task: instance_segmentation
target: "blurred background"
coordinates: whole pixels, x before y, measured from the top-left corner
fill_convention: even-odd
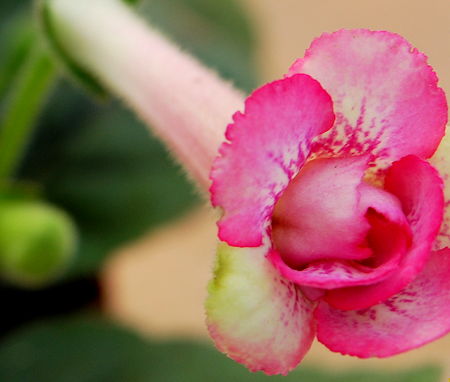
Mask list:
[[[60,74],[55,64],[45,61],[33,84],[40,89],[45,101],[31,103],[39,116],[20,159],[0,191],[0,207],[30,225],[37,213],[28,218],[29,206],[39,203],[59,209],[56,220],[64,222],[64,237],[71,237],[76,226],[76,251],[69,239],[66,244],[74,255],[65,254],[61,268],[49,279],[34,279],[42,264],[26,264],[20,277],[8,268],[11,263],[2,252],[9,246],[3,235],[10,234],[0,218],[0,293],[2,305],[0,341],[0,381],[11,382],[103,382],[279,381],[409,381],[447,381],[450,376],[450,338],[444,338],[421,349],[385,360],[360,360],[331,353],[317,343],[298,369],[287,377],[267,377],[262,374],[252,374],[215,350],[206,333],[202,306],[211,272],[215,247],[215,217],[162,146],[134,116],[113,97],[100,101]],[[247,92],[267,81],[281,77],[295,58],[301,56],[311,41],[325,31],[358,27],[388,30],[399,33],[426,54],[439,76],[442,88],[450,95],[450,2],[446,0],[379,0],[375,2],[348,0],[220,0],[142,0],[138,6],[139,13],[196,56]],[[28,65],[34,49],[40,42],[31,0],[0,0],[0,130],[9,122],[11,105],[20,98],[21,83],[30,75]],[[16,204],[25,205],[24,216],[16,212]]]

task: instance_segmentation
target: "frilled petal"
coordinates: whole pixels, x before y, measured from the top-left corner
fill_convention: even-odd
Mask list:
[[[383,31],[372,31],[361,29],[343,30],[330,34],[325,34],[315,40],[307,51],[304,58],[297,60],[290,69],[289,74],[306,73],[317,79],[333,99],[336,116],[335,126],[329,132],[317,138],[312,151],[319,156],[354,155],[370,153],[381,168],[386,168],[393,160],[397,160],[406,155],[411,154],[424,158],[431,157],[443,136],[447,119],[447,105],[444,92],[437,86],[437,77],[433,70],[427,63],[427,58],[399,35]]]
[[[275,202],[304,162],[310,151],[310,145],[315,136],[328,130],[333,125],[334,115],[330,98],[317,81],[306,75],[296,75],[289,78],[273,82],[255,91],[246,101],[244,114],[239,112],[234,115],[234,123],[227,127],[226,138],[229,140],[220,147],[220,155],[215,161],[211,175],[213,183],[211,187],[211,198],[213,205],[222,207],[225,216],[218,222],[220,239],[234,246],[256,247],[262,244],[264,232],[268,226]]]
[[[286,374],[298,364],[309,349],[315,335],[315,327],[312,316],[315,305],[306,299],[294,284],[282,278],[265,257],[266,248],[234,248],[222,244],[219,249],[215,275],[209,287],[209,296],[206,303],[208,329],[218,348],[236,361],[245,365],[252,371],[263,371],[268,374]]]
[[[407,156],[393,164],[386,173],[385,189],[394,195],[400,200],[403,210],[409,223],[412,234],[412,243],[399,265],[398,271],[383,281],[373,285],[345,288],[328,291],[325,300],[335,308],[346,310],[355,310],[364,309],[384,301],[404,288],[410,283],[423,268],[431,252],[434,240],[439,230],[442,220],[444,203],[442,187],[442,181],[435,169],[425,161],[413,156]]]
[[[448,132],[441,142],[437,151],[430,160],[431,164],[437,169],[444,182],[444,192],[445,204],[443,220],[441,226],[437,239],[435,241],[434,249],[438,250],[446,247],[450,247],[450,135]],[[450,128],[450,126],[447,126],[447,133]]]
[[[318,340],[333,351],[365,358],[372,357],[388,357],[421,346],[450,332],[450,250],[446,249],[432,254],[426,266],[421,273],[406,289],[382,303],[365,310],[353,311],[344,311],[333,308],[323,302],[318,306],[315,315],[318,322]]]
[[[372,284],[383,280],[396,270],[401,259],[410,243],[410,230],[399,200],[391,194],[381,189],[366,184],[362,179],[367,166],[367,156],[345,158],[317,159],[309,162],[290,184],[276,205],[272,221],[272,236],[275,249],[270,252],[268,257],[283,276],[299,285],[317,288],[329,289]],[[351,260],[364,260],[361,264]]]

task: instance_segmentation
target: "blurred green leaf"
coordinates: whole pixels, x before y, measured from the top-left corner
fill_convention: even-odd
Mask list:
[[[80,252],[71,271],[72,275],[93,273],[108,253],[122,243],[144,233],[150,228],[162,223],[182,213],[197,200],[193,189],[181,171],[168,156],[164,148],[133,116],[117,104],[106,107],[69,134],[63,135],[53,142],[55,146],[59,144],[59,152],[54,152],[54,158],[36,159],[40,164],[35,163],[34,172],[29,169],[28,176],[43,184],[46,197],[54,203],[64,207],[74,218],[81,232]],[[39,140],[48,140],[56,132],[50,128]],[[34,156],[39,157],[39,152],[35,152]],[[38,144],[34,150],[39,150]]]
[[[36,39],[34,35],[35,31],[33,27],[33,23],[30,23],[30,13],[22,7],[17,10],[11,10],[8,19],[0,13],[0,57],[3,57],[0,61],[0,100],[4,102],[4,97],[8,90],[11,84],[16,78],[17,73],[20,71],[33,43]]]
[[[127,3],[131,5],[134,5],[140,2],[142,0],[121,0],[125,3]]]
[[[263,381],[282,382],[419,382],[435,382],[439,380],[440,371],[433,367],[426,367],[407,372],[390,373],[370,370],[348,372],[340,374],[333,370],[316,370],[303,365],[286,377],[275,376],[269,377],[261,373],[250,373],[243,367],[230,360],[209,345],[185,342],[176,342],[162,343],[146,341],[125,329],[103,320],[91,318],[77,318],[41,323],[13,334],[0,345],[0,380],[11,382],[156,382],[255,382]]]
[[[5,19],[12,14],[10,13],[13,12],[22,7],[29,4],[29,0],[2,0],[0,3],[0,19],[4,20]]]
[[[11,85],[10,95],[9,99],[5,103],[3,112],[0,116],[0,179],[3,181],[12,179],[18,166],[22,159],[26,148],[36,125],[36,121],[51,90],[56,79],[55,67],[45,48],[35,41],[32,48],[27,54],[21,69],[18,73],[17,78]]]

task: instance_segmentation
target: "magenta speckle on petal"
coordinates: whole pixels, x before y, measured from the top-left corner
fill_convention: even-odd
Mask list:
[[[212,185],[210,189],[212,204],[223,209],[225,215],[219,222],[219,238],[231,245],[243,247],[256,247],[261,245],[265,231],[268,227],[275,203],[293,176],[303,164],[309,154],[310,143],[314,137],[330,129],[334,121],[334,116],[330,97],[321,87],[319,83],[307,75],[298,75],[268,84],[257,90],[247,99],[244,113],[235,114],[233,124],[228,127],[226,137],[230,141],[223,144],[220,149],[220,156],[216,159],[211,173]]]

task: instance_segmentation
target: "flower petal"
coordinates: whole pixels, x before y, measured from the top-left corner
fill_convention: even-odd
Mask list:
[[[442,336],[450,331],[450,250],[446,249],[432,254],[426,266],[421,273],[406,289],[382,303],[365,310],[353,311],[344,311],[333,308],[322,302],[318,307],[315,314],[318,321],[318,340],[333,351],[365,358],[372,357],[388,357],[421,346]]]
[[[325,34],[315,40],[307,51],[305,57],[296,61],[290,69],[289,74],[306,73],[317,79],[333,99],[336,115],[336,122],[333,129],[323,136],[316,139],[313,149],[317,156],[354,155],[371,153],[379,166],[386,169],[392,161],[411,154],[426,158],[433,154],[443,136],[447,119],[447,105],[444,92],[437,85],[437,77],[432,68],[427,64],[426,57],[399,35],[387,32],[357,29],[355,30],[343,30],[330,34]]]
[[[374,269],[370,269],[348,261],[321,261],[315,262],[302,270],[297,270],[289,267],[282,259],[277,251],[271,251],[269,257],[270,260],[281,274],[289,280],[299,285],[317,288],[328,289],[340,288],[358,285],[366,285],[381,281],[387,277],[398,268],[399,261],[399,257],[394,257],[381,266]]]
[[[328,130],[334,121],[331,99],[318,82],[306,75],[297,75],[289,78],[270,83],[255,91],[246,101],[244,114],[238,112],[234,117],[234,123],[227,128],[226,137],[230,143],[224,143],[220,149],[220,155],[215,161],[211,175],[213,182],[210,190],[213,205],[222,207],[225,215],[219,222],[219,238],[232,246],[255,247],[262,245],[264,231],[268,225],[276,200],[302,165],[309,154],[311,141],[315,136]]]
[[[286,374],[298,364],[309,349],[315,335],[315,329],[312,317],[314,305],[302,295],[295,285],[282,278],[265,257],[266,248],[234,248],[222,244],[219,248],[215,277],[209,287],[209,296],[206,302],[207,320],[208,328],[218,348],[236,361],[245,365],[252,371],[263,371],[268,374]]]
[[[435,169],[425,161],[413,156],[408,156],[396,162],[388,169],[385,182],[385,189],[397,197],[402,204],[403,210],[410,225],[412,236],[412,244],[400,263],[398,271],[384,281],[373,285],[338,289],[329,291],[325,297],[325,301],[336,308],[344,310],[355,310],[364,309],[381,302],[405,288],[423,268],[430,254],[434,240],[441,226],[444,203],[442,189],[442,181]]]
[[[367,166],[367,156],[319,159],[308,162],[286,189],[276,206],[272,220],[272,236],[275,249],[270,252],[268,257],[283,276],[299,285],[318,288],[329,289],[372,284],[383,280],[396,270],[401,259],[410,244],[410,236],[409,227],[399,200],[393,195],[383,190],[364,183],[362,179]],[[349,260],[364,260],[363,265]]]
[[[359,208],[359,187],[367,167],[368,157],[363,155],[358,157],[319,159],[308,162],[290,183],[277,203],[275,207],[272,219],[272,237],[275,247],[285,262],[292,267],[299,267],[313,261],[324,259],[363,259],[368,257],[372,254],[365,241],[370,226],[365,216],[367,208]]]

